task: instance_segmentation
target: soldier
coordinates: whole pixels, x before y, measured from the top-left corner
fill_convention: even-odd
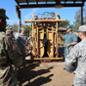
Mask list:
[[[9,49],[7,42],[9,41],[10,44],[9,38],[13,37],[13,31],[12,30],[8,30],[7,29],[6,34],[4,32],[5,35],[4,36],[2,40],[1,39],[0,41],[2,41],[3,45],[2,48],[3,46],[3,53],[4,51],[3,56],[1,52],[0,55],[1,56],[3,57],[4,55],[4,58],[0,59],[0,86],[17,86],[17,81],[15,69],[13,66],[13,63],[11,59],[9,58],[11,53],[9,55],[8,51],[10,51],[10,47]],[[0,35],[0,37],[2,36],[4,35]],[[1,32],[0,31],[0,33],[1,33]],[[9,37],[8,38],[8,36],[9,36]],[[12,47],[12,46],[11,45],[11,47]],[[1,47],[0,46],[0,48],[1,48]],[[11,56],[11,58],[12,58],[12,57]],[[2,63],[2,61],[3,61],[3,62]]]
[[[74,46],[70,52],[67,56],[66,60],[65,61],[65,69],[70,72],[73,72],[74,70],[75,76],[73,84],[75,86],[86,86],[86,25],[83,25],[79,27],[78,34],[81,40],[81,42],[80,42]]]
[[[22,53],[23,57],[23,61],[25,61],[25,55],[26,57],[25,49],[26,51],[25,45],[27,37],[26,37],[24,33],[24,29],[23,29],[19,31],[18,35],[16,34],[14,33],[15,38],[17,42],[17,44],[19,47]],[[17,37],[15,36],[17,35]]]
[[[73,33],[72,29],[68,29],[67,31],[67,35],[66,33],[63,38],[64,40],[64,48],[65,46],[64,51],[64,57],[66,57],[66,56],[70,51],[72,47],[76,44],[78,40],[76,35]]]
[[[6,19],[8,19],[8,17],[6,15],[6,11],[4,9],[0,9],[0,86],[16,86],[16,82],[17,84],[16,79],[14,76],[15,76],[15,73],[12,67],[11,61],[9,60],[6,48],[7,48],[7,44],[6,46],[4,39],[6,36],[5,32],[6,30]]]

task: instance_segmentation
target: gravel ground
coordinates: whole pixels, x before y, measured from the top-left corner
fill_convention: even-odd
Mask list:
[[[53,74],[52,78],[51,76],[51,81],[49,83],[45,83],[44,85],[41,86],[72,86],[73,76],[74,75],[65,71],[64,70],[64,63],[60,62],[59,63],[55,62],[53,63],[49,63],[45,65],[51,66],[53,67],[50,71],[51,74]],[[46,64],[42,64],[44,65]]]
[[[21,72],[18,74],[21,76],[22,75],[22,77],[20,77],[21,81],[22,81],[23,78],[22,86],[72,86],[73,74],[69,73],[65,71],[64,72],[63,66],[64,68],[64,63],[62,62],[50,62],[48,63],[42,63],[38,64],[38,63],[31,64],[24,69],[26,70],[21,70],[22,72],[23,74],[20,74]]]

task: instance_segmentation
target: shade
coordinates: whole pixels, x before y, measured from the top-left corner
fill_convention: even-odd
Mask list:
[[[84,3],[86,0],[15,0],[19,7],[20,5],[20,8],[35,8],[40,7],[38,8],[45,7],[62,7],[60,6],[65,7],[77,7],[84,6]]]

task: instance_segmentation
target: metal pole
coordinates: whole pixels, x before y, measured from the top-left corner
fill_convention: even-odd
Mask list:
[[[18,6],[16,6],[16,9],[17,15],[19,19],[19,27],[18,32],[20,30],[22,25],[21,20],[21,12]]]
[[[83,6],[81,6],[81,25],[83,25]]]
[[[21,18],[21,11],[19,9],[18,13],[19,23],[19,27],[18,32],[22,31],[21,30],[22,25]]]
[[[22,24],[21,23],[21,19],[19,19],[19,29],[21,29]]]

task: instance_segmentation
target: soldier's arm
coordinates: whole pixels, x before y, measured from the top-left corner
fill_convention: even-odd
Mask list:
[[[76,45],[78,41],[78,38],[75,33],[74,35],[73,33],[72,38],[73,42],[69,45],[73,46]]]
[[[77,50],[79,50],[76,46],[70,51],[69,56],[68,54],[65,60],[65,62],[64,66],[65,64],[64,69],[70,72],[76,71],[75,70],[77,66],[77,59],[79,54],[78,53],[79,51]]]
[[[68,46],[73,46],[77,44],[77,41],[75,41],[69,44],[71,45]]]

